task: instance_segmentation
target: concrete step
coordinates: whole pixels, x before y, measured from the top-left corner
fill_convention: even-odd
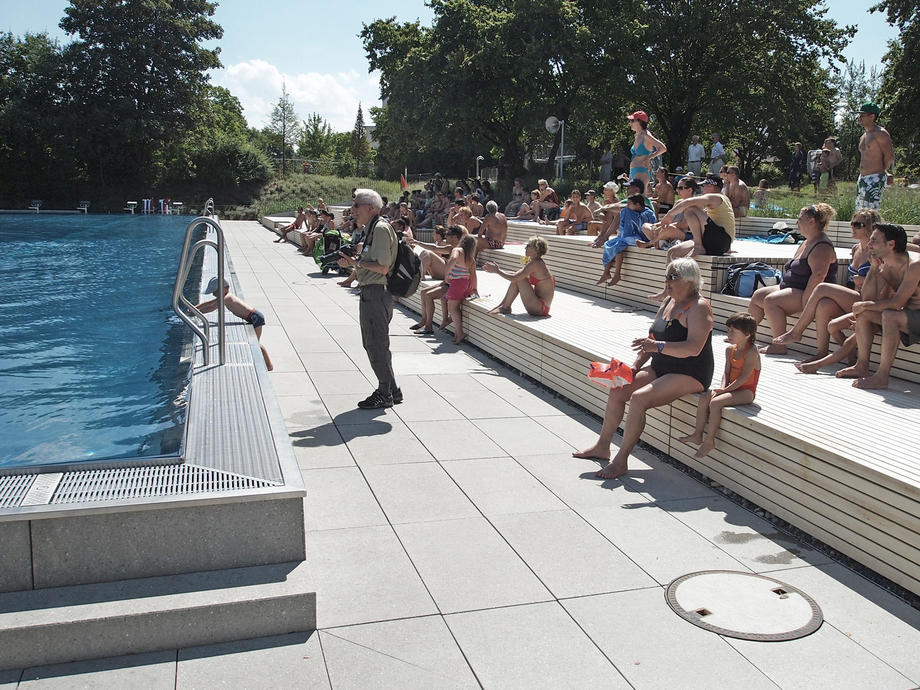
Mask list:
[[[278,564],[0,594],[0,671],[33,666],[171,649],[312,630],[316,627],[316,598],[304,561]]]

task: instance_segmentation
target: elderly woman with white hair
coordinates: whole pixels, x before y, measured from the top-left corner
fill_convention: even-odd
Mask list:
[[[574,457],[609,461],[597,474],[598,478],[611,479],[626,473],[628,457],[645,427],[646,413],[649,409],[669,404],[686,395],[708,390],[715,369],[711,341],[713,316],[710,304],[700,295],[701,277],[699,266],[692,258],[678,258],[667,265],[665,280],[665,299],[657,313],[648,337],[634,339],[632,346],[639,354],[632,367],[634,374],[632,383],[610,390],[598,443],[584,451],[573,453]],[[623,418],[627,401],[630,405],[619,450],[610,461],[610,447],[614,435]]]

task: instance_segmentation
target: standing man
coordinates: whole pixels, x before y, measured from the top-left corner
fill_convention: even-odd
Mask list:
[[[701,176],[701,171],[702,161],[705,156],[705,147],[700,143],[700,139],[698,135],[694,135],[691,140],[691,144],[688,148],[688,155],[687,170],[698,176]]]
[[[842,153],[838,147],[835,137],[827,137],[824,142],[823,148],[829,151],[826,163],[828,175],[827,188],[828,192],[836,190],[836,186],[834,170],[843,161]]]
[[[381,196],[375,191],[368,189],[356,189],[352,208],[355,221],[365,229],[365,240],[362,252],[358,259],[343,255],[338,264],[344,268],[352,267],[356,269],[360,292],[359,317],[363,346],[367,353],[372,368],[378,380],[378,388],[367,398],[359,402],[358,407],[364,409],[388,408],[403,401],[403,394],[396,384],[392,366],[388,332],[392,314],[392,297],[387,287],[387,276],[396,260],[397,250],[397,238],[392,226],[379,215],[384,205]]]
[[[613,155],[608,145],[605,145],[600,159],[601,167],[601,181],[606,182],[612,180]]]
[[[719,174],[724,164],[725,151],[720,139],[720,134],[714,132],[713,137],[713,145],[710,156],[709,173],[712,174]]]
[[[862,105],[858,115],[859,123],[866,131],[859,140],[860,163],[855,206],[857,210],[862,208],[879,209],[883,192],[887,179],[887,171],[894,161],[893,145],[890,134],[876,122],[881,109],[874,103],[869,102]]]

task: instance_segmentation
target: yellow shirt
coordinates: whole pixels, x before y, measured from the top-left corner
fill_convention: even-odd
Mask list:
[[[735,237],[735,220],[732,208],[731,202],[726,195],[720,193],[716,195],[721,198],[722,203],[717,206],[711,207],[706,207],[705,210],[710,219],[717,225],[723,228],[733,240]]]
[[[367,234],[360,259],[362,261],[370,261],[392,267],[396,259],[397,241],[395,232],[390,224],[385,220],[379,217],[371,221],[372,228]],[[387,284],[387,276],[358,266],[356,269],[358,285]]]

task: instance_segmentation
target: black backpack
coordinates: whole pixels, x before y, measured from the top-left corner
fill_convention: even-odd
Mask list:
[[[400,235],[397,244],[396,258],[387,278],[387,286],[390,293],[398,297],[411,297],[417,290],[421,280],[421,264],[419,258]],[[367,243],[372,244],[374,232],[377,222],[368,232]]]

